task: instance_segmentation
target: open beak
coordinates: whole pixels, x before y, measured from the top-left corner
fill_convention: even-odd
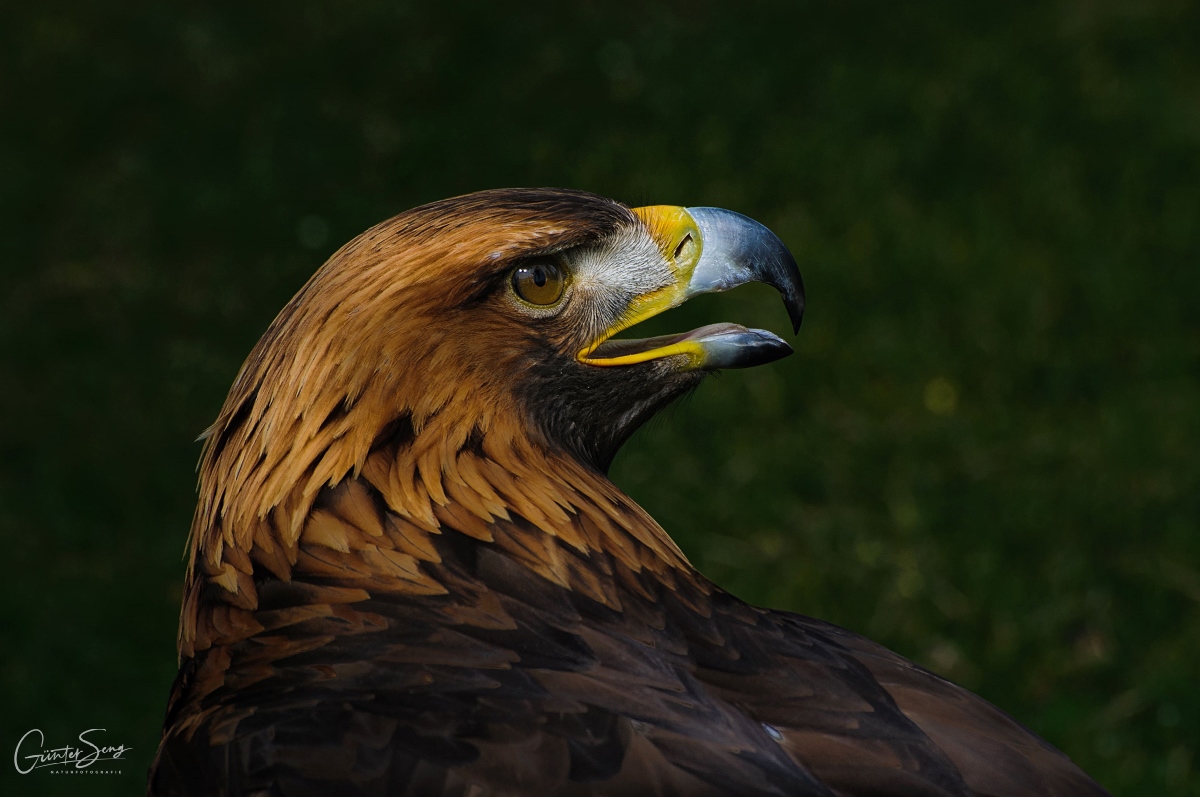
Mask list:
[[[634,209],[658,244],[675,278],[666,286],[634,299],[619,321],[578,354],[581,362],[596,366],[622,366],[682,355],[684,370],[705,370],[748,367],[774,361],[792,353],[791,347],[774,333],[729,323],[713,324],[686,333],[638,340],[631,339],[613,340],[615,334],[701,294],[724,291],[751,282],[764,282],[780,292],[796,332],[800,327],[804,309],[804,288],[797,264],[783,242],[763,225],[736,212],[709,207],[685,208],[669,206],[653,206]]]

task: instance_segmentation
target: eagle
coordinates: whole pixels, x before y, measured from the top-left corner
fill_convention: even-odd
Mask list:
[[[617,338],[618,333],[699,295],[760,281],[777,289],[798,332],[805,291],[793,255],[768,228],[733,211],[704,207],[638,207],[571,189],[509,189],[476,192],[409,210],[364,232],[337,251],[286,305],[251,352],[205,438],[178,633],[179,666],[149,782],[150,795],[414,795],[422,797],[854,796],[1021,797],[1107,794],[1064,755],[986,701],[856,634],[817,619],[748,605],[701,576],[659,524],[605,476],[618,449],[640,425],[717,370],[762,365],[792,353],[779,335],[726,322],[650,339]]]

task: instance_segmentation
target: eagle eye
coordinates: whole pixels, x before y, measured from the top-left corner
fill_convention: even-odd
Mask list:
[[[529,304],[541,307],[547,307],[559,301],[565,290],[566,278],[563,270],[551,260],[533,260],[520,264],[513,269],[511,277],[511,286],[517,297]]]

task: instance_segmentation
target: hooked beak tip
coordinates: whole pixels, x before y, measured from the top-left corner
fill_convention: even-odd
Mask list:
[[[805,303],[804,285],[795,259],[785,244],[766,226],[737,212],[711,207],[695,207],[686,209],[700,230],[702,250],[688,286],[688,295],[728,290],[749,282],[760,282],[770,285],[780,293],[788,313],[794,332],[798,332],[803,318]]]

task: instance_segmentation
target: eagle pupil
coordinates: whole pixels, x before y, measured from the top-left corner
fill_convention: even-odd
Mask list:
[[[533,276],[534,282],[538,287],[545,287],[547,280],[547,275],[542,267],[538,266],[534,270]]]

